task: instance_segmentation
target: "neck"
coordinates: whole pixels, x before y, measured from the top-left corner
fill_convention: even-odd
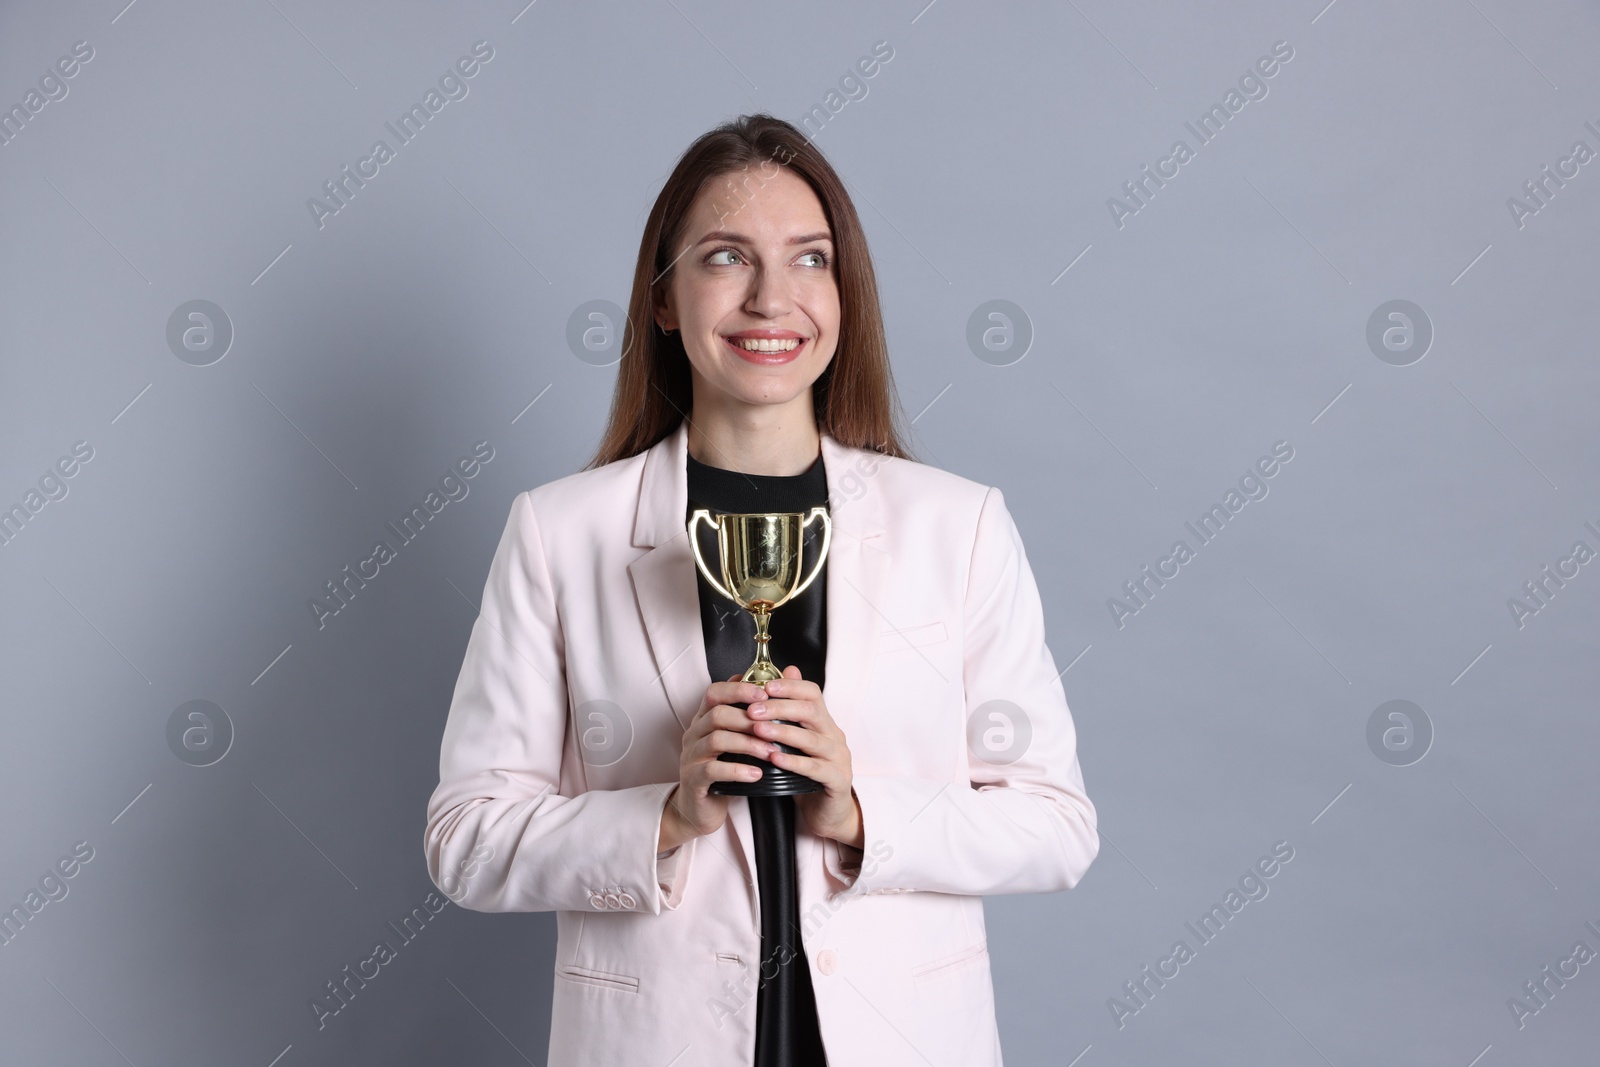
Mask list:
[[[820,452],[820,435],[807,388],[791,403],[780,405],[711,405],[695,402],[689,416],[687,450],[693,458],[708,465],[749,474],[788,476],[802,474],[812,466]]]

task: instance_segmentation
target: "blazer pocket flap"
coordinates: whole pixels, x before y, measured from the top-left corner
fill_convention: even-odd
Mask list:
[[[571,982],[634,993],[638,992],[639,981],[636,977],[571,965],[563,965],[557,967],[557,975]]]
[[[919,980],[938,976],[987,954],[986,942],[981,942],[953,954],[945,956],[914,968],[911,973],[913,978]]]
[[[943,621],[936,621],[897,630],[887,627],[881,629],[878,649],[881,654],[940,643],[948,639],[948,632]]]

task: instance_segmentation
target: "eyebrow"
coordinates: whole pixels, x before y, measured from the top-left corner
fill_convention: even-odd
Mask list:
[[[745,235],[723,230],[713,230],[701,238],[695,245],[703,244],[714,241],[725,241],[733,243],[754,244],[753,240]],[[795,245],[823,241],[832,242],[832,235],[826,231],[812,233],[789,238],[786,244]]]

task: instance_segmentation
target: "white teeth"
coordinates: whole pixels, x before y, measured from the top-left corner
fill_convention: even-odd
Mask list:
[[[791,351],[802,342],[798,339],[753,339],[727,338],[731,343],[748,351],[774,353]]]

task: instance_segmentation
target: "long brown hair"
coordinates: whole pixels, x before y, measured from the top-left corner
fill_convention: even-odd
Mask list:
[[[606,431],[586,470],[641,453],[676,430],[692,406],[692,383],[681,332],[664,333],[653,314],[654,287],[669,285],[674,262],[672,251],[690,207],[707,183],[758,164],[765,168],[786,166],[808,183],[819,199],[833,235],[841,317],[835,355],[813,385],[813,404],[819,430],[843,444],[910,459],[901,428],[905,417],[894,388],[873,268],[861,222],[839,176],[815,146],[794,125],[765,113],[740,116],[705,133],[687,149],[658,195],[643,230],[623,338],[623,349]]]

